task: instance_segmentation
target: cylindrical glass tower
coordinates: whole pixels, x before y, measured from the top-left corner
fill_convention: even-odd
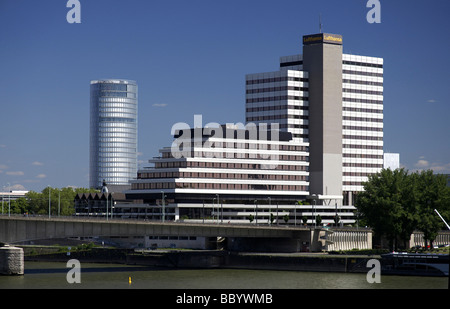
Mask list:
[[[137,110],[138,106],[137,85],[135,81],[129,80],[109,79],[111,80],[95,80],[91,81],[90,90],[90,164],[89,185],[93,188],[101,188],[104,180],[109,185],[129,185],[128,181],[137,177]]]

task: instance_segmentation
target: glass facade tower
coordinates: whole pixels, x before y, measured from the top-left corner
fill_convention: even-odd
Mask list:
[[[112,79],[108,80],[92,80],[90,86],[90,164],[89,185],[93,188],[101,188],[104,180],[109,185],[129,185],[129,180],[133,179],[137,177],[137,112],[138,104],[137,85],[135,81],[118,79]]]

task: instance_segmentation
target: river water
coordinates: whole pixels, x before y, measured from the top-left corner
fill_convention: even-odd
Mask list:
[[[197,269],[179,270],[159,269],[137,266],[113,264],[81,263],[80,283],[68,283],[66,276],[72,268],[66,267],[66,263],[54,262],[33,262],[25,261],[25,274],[21,276],[0,276],[0,289],[75,289],[79,288],[88,289],[182,289],[396,289],[448,289],[448,278],[442,277],[388,276],[381,276],[381,283],[367,283],[366,274],[356,273],[335,273],[292,271],[256,270],[234,269]]]

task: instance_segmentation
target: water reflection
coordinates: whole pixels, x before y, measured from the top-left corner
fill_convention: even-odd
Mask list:
[[[79,289],[120,289],[127,288],[150,289],[410,289],[446,289],[448,285],[448,279],[444,277],[382,276],[381,283],[367,283],[366,274],[286,271],[232,269],[180,269],[172,270],[164,268],[159,269],[151,267],[111,264],[101,264],[81,263],[81,283],[69,284],[66,279],[66,274],[72,268],[67,268],[65,263],[26,262],[24,276],[0,276],[0,289],[10,288],[19,289]]]

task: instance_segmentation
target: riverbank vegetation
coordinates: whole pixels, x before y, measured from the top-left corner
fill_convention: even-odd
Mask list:
[[[68,187],[60,189],[56,188],[47,187],[40,192],[30,191],[24,197],[9,201],[7,199],[3,201],[1,206],[4,213],[32,215],[48,215],[49,205],[50,203],[51,214],[54,215],[69,216],[74,214],[74,199],[77,193],[90,193],[99,192],[98,190],[83,188],[76,188]]]
[[[431,170],[411,173],[402,168],[394,170],[384,169],[379,173],[371,175],[364,186],[364,191],[358,194],[355,205],[359,213],[360,223],[371,227],[374,231],[376,237],[385,237],[389,242],[391,250],[396,250],[400,247],[406,247],[406,243],[410,240],[410,235],[416,230],[423,231],[425,240],[425,248],[429,241],[432,249],[432,243],[439,231],[447,228],[434,209],[439,212],[448,223],[450,215],[450,189],[447,185],[447,176],[435,174]]]

